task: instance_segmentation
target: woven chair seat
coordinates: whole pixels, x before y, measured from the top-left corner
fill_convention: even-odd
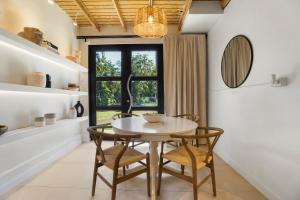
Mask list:
[[[192,167],[192,162],[188,153],[184,147],[182,146],[178,148],[167,153],[163,154],[163,158],[164,158],[171,161],[185,166]],[[196,159],[196,168],[198,169],[202,168],[206,166],[206,163],[204,162],[206,158],[207,152],[200,149],[189,144],[187,145],[195,157]],[[209,156],[208,161],[209,162],[213,159],[211,158],[213,157]]]
[[[119,164],[119,168],[120,167],[126,166],[145,159],[146,157],[146,155],[140,152],[130,148],[127,148],[127,149],[120,160]],[[104,150],[103,151],[106,161],[101,163],[103,163],[103,164],[111,169],[114,169],[116,158],[116,157],[122,150],[124,146],[122,145],[117,145]],[[97,158],[100,163],[102,160],[100,155],[98,155]]]

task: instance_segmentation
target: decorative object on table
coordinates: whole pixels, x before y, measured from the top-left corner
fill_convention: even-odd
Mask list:
[[[46,88],[51,88],[51,76],[48,74],[46,74]]]
[[[42,72],[36,72],[29,74],[27,77],[27,85],[39,87],[45,87],[46,85],[46,74]]]
[[[242,85],[246,80],[250,73],[253,61],[253,50],[252,45],[250,41],[246,36],[242,35],[238,35],[231,39],[231,40],[226,47],[223,54],[221,69],[223,81],[230,88],[236,88]]]
[[[134,33],[139,36],[145,38],[160,38],[166,35],[168,31],[167,22],[167,20],[164,11],[160,8],[156,6],[153,6],[152,0],[150,0],[148,6],[144,7],[138,9],[135,20],[134,27]]]
[[[34,126],[39,127],[44,127],[45,125],[45,118],[43,117],[36,117],[34,121]]]
[[[41,45],[43,47],[49,50],[50,51],[55,52],[53,53],[59,54],[58,49],[58,47],[50,42],[45,40],[44,40]]]
[[[20,36],[40,46],[41,46],[43,39],[43,34],[39,29],[31,27],[24,27],[24,31],[23,31],[17,34]]]
[[[68,83],[68,90],[75,91],[79,91],[79,86],[76,84],[72,83]]]
[[[147,122],[152,123],[158,123],[162,121],[162,116],[161,114],[153,113],[146,113],[142,115],[144,116],[143,117]]]
[[[56,123],[56,114],[54,113],[48,113],[44,115],[46,123],[46,125],[52,125]]]
[[[84,108],[82,104],[81,105],[80,101],[77,101],[77,104],[73,107],[75,108],[77,113],[77,117],[82,117],[84,112]]]
[[[0,125],[0,136],[6,132],[7,132],[8,128],[8,127],[4,125]]]
[[[79,64],[81,63],[81,56],[82,54],[80,50],[76,50],[75,53],[76,62]]]
[[[76,111],[75,107],[71,107],[69,111],[69,119],[76,119],[77,117],[77,109]]]

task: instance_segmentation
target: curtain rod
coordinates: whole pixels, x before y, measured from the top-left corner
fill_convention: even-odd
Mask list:
[[[117,39],[118,38],[141,38],[137,35],[96,35],[92,36],[77,36],[77,39],[102,39],[109,38],[113,38]]]
[[[85,39],[83,40],[90,39],[110,39],[127,38],[141,38],[140,36],[136,35],[91,35],[89,36],[77,36],[77,39]],[[207,33],[184,33],[180,35],[185,35],[200,34],[205,35],[207,38]]]

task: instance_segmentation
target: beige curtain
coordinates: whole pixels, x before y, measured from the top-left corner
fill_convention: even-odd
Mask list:
[[[200,126],[204,126],[207,124],[206,111],[206,35],[181,35],[179,36],[166,36],[164,39],[164,82],[165,104],[165,113],[171,116],[181,114],[196,114],[200,116]]]

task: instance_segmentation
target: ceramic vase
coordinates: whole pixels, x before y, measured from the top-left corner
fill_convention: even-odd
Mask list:
[[[77,117],[82,117],[84,112],[84,108],[80,101],[77,101],[77,104],[73,107],[75,107],[77,113]]]

